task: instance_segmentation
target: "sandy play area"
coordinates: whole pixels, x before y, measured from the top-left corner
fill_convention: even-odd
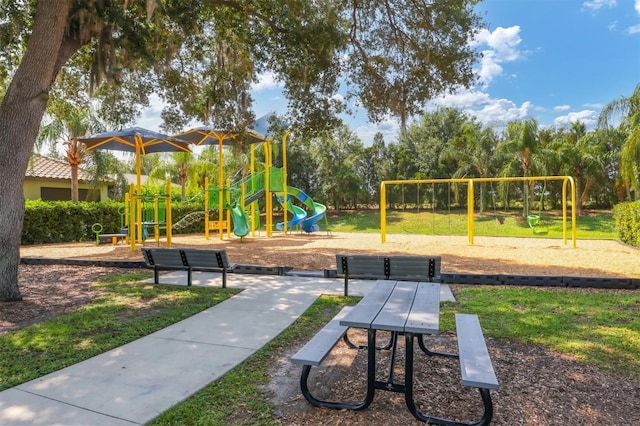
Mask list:
[[[310,233],[277,234],[269,238],[263,234],[241,239],[234,236],[221,238],[213,233],[208,241],[203,234],[172,237],[172,247],[225,248],[232,262],[268,266],[287,266],[297,270],[319,270],[335,268],[335,253],[392,253],[440,255],[442,259],[442,273],[464,273],[598,276],[640,278],[640,250],[615,241],[605,240],[578,240],[575,249],[570,239],[565,246],[562,239],[532,238],[475,237],[474,244],[470,244],[466,236],[435,236],[388,234],[385,243],[381,243],[381,235],[377,233]],[[97,246],[93,242],[21,247],[21,257],[66,258],[143,259],[138,246],[133,252],[129,246],[121,243],[115,246],[109,243]],[[147,240],[143,246],[156,246],[155,241]],[[166,240],[162,238],[159,246],[166,246]]]

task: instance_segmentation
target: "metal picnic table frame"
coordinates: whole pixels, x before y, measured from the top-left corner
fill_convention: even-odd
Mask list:
[[[345,333],[344,340],[351,348],[367,348],[367,382],[365,398],[360,402],[352,403],[321,400],[312,395],[308,388],[307,381],[311,367],[305,366],[301,379],[301,390],[306,399],[315,406],[337,409],[362,410],[367,408],[373,401],[376,389],[404,393],[407,407],[414,417],[422,421],[443,426],[459,426],[465,424],[432,416],[420,412],[415,403],[413,389],[414,355],[414,341],[417,337],[419,347],[429,356],[458,357],[458,354],[436,352],[429,350],[423,340],[425,335],[439,334],[440,284],[429,282],[414,282],[378,280],[370,292],[340,320],[340,325],[367,330],[367,346],[355,346]],[[398,335],[404,335],[406,344],[405,369],[405,383],[395,383],[393,375]],[[382,349],[392,349],[389,373],[386,381],[376,380],[376,351]],[[472,424],[477,426],[490,424],[493,413],[490,391],[479,388],[484,407],[484,413],[480,421]],[[391,331],[391,340],[384,346],[378,346],[376,339],[378,331]]]

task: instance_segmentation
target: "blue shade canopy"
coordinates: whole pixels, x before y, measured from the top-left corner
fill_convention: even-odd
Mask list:
[[[204,145],[221,145],[230,146],[234,144],[234,139],[237,133],[211,128],[213,127],[203,126],[201,127],[193,128],[181,133],[174,135],[174,137],[187,141],[197,146]]]
[[[147,154],[165,152],[191,152],[187,141],[146,129],[138,127],[132,127],[116,131],[106,132],[82,138],[77,138],[77,140],[83,142],[86,147],[87,151],[95,149],[123,151],[124,152],[134,152],[136,156],[137,191],[141,194],[141,162],[140,157]]]
[[[197,146],[206,145],[232,146],[238,143],[244,139],[251,144],[263,142],[265,139],[251,132],[237,132],[221,130],[206,126],[193,128],[184,132],[174,135],[174,137],[190,142]]]
[[[288,123],[279,120],[274,112],[271,112],[259,118],[254,122],[252,126],[251,131],[255,136],[267,140],[271,138],[275,135],[275,132],[271,129],[272,123],[276,123],[280,127],[288,127]]]
[[[85,144],[87,150],[97,149],[123,151],[124,152],[135,152],[143,155],[151,153],[170,152],[182,151],[191,152],[188,141],[139,127],[133,127],[120,130],[102,133],[77,139]]]

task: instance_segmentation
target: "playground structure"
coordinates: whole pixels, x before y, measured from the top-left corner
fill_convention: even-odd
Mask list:
[[[525,219],[535,234],[544,234],[548,232],[548,226],[542,222],[541,215],[543,199],[547,181],[560,181],[562,185],[562,214],[563,244],[567,244],[568,233],[567,222],[567,198],[568,186],[571,199],[571,206],[575,206],[576,190],[574,179],[570,176],[536,176],[534,177],[477,178],[453,179],[398,180],[383,181],[381,185],[380,206],[381,236],[381,242],[386,243],[386,230],[387,188],[392,185],[448,184],[467,185],[467,204],[466,208],[467,214],[467,234],[469,243],[474,244],[474,238],[475,188],[476,183],[494,183],[525,182],[524,199]],[[530,212],[528,187],[534,182],[543,182],[541,194],[539,213],[535,214]],[[576,222],[577,218],[576,209],[571,208],[571,230],[573,248],[576,248],[576,235],[577,231]]]
[[[217,186],[211,187],[207,178],[205,185],[205,238],[209,238],[210,231],[217,231],[221,240],[225,234],[229,237],[233,228],[233,234],[241,238],[248,235],[255,236],[255,232],[260,226],[260,214],[258,201],[264,196],[266,237],[272,237],[274,229],[288,233],[289,228],[298,226],[307,233],[315,232],[319,229],[317,222],[326,218],[326,206],[316,202],[301,190],[287,185],[287,169],[286,142],[290,131],[285,132],[282,138],[282,168],[273,167],[273,134],[269,132],[265,121],[260,132],[252,131],[250,141],[250,173],[238,181],[231,183],[225,180],[223,168],[219,167]],[[212,137],[217,138],[219,149],[219,164],[223,164],[223,141],[233,140],[236,136],[231,134],[211,133]],[[274,196],[283,208],[285,219],[280,223],[273,224],[273,200]],[[259,143],[263,144],[265,162],[263,171],[256,171],[255,150]],[[218,211],[218,220],[210,220],[210,213],[213,209]],[[305,208],[293,203],[294,199]],[[287,220],[291,212],[292,218]]]
[[[143,195],[140,186],[131,185],[129,193],[125,195],[125,204],[120,235],[125,235],[132,251],[151,234],[158,245],[161,230],[166,231],[166,246],[171,247],[172,230],[189,225],[200,220],[204,220],[205,238],[209,238],[210,231],[217,231],[221,240],[225,234],[230,238],[232,229],[235,236],[242,238],[250,234],[254,236],[256,231],[260,226],[260,211],[258,200],[264,196],[266,236],[271,237],[275,229],[287,233],[290,228],[297,227],[308,233],[319,230],[318,222],[323,219],[326,221],[326,206],[316,202],[300,189],[287,185],[286,156],[286,142],[289,132],[285,132],[282,141],[283,168],[273,167],[273,135],[269,133],[267,124],[263,123],[264,134],[253,131],[249,132],[251,155],[250,173],[239,181],[232,183],[225,180],[223,167],[219,167],[217,185],[211,187],[207,178],[205,182],[203,211],[192,212],[173,224],[171,214],[171,181],[167,181],[165,194]],[[197,144],[205,142],[218,145],[220,165],[224,164],[222,145],[231,145],[240,134],[198,128],[182,135],[197,137]],[[258,143],[263,143],[265,162],[263,171],[257,172],[255,165],[255,148]],[[280,203],[284,211],[284,222],[273,224],[273,197]],[[96,241],[100,241],[101,225],[95,228]],[[210,220],[210,213],[217,209],[218,215],[217,220]]]
[[[235,235],[242,238],[249,234],[254,235],[256,230],[260,227],[260,215],[258,201],[263,198],[267,200],[274,198],[281,204],[286,216],[291,212],[291,219],[273,224],[272,210],[266,209],[266,226],[267,236],[273,235],[269,231],[274,229],[285,232],[296,226],[308,233],[314,232],[319,229],[317,222],[326,217],[326,206],[316,202],[300,189],[284,184],[284,168],[271,167],[265,171],[261,172],[253,172],[237,182],[225,185],[221,192],[219,187],[210,188],[208,179],[205,183],[205,208],[204,212],[205,228],[205,235],[208,240],[210,231],[218,231],[220,238],[225,234],[230,237],[231,231]],[[209,220],[211,210],[217,210],[220,214],[217,220]],[[294,199],[305,208],[293,203]]]
[[[136,243],[141,243],[146,240],[152,230],[154,241],[159,244],[161,228],[165,230],[166,240],[167,247],[171,247],[172,229],[171,200],[171,181],[167,180],[165,194],[147,195],[142,194],[131,185],[129,193],[125,195],[125,221],[128,235],[127,240],[131,246],[131,250],[134,251],[136,247]]]

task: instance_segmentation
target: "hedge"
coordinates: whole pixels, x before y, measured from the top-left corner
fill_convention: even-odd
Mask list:
[[[91,228],[94,223],[100,223],[103,228],[102,233],[119,233],[123,223],[122,214],[124,210],[123,203],[113,202],[104,202],[96,203],[84,202],[27,200],[25,204],[25,214],[21,240],[21,244],[26,245],[68,242],[89,241],[96,240]],[[172,209],[172,215],[174,224],[189,213],[204,210],[201,204],[173,204]],[[204,233],[204,218],[182,229],[173,231],[173,234]]]
[[[631,246],[640,247],[640,201],[621,203],[614,206],[613,211],[613,217],[620,241]]]

